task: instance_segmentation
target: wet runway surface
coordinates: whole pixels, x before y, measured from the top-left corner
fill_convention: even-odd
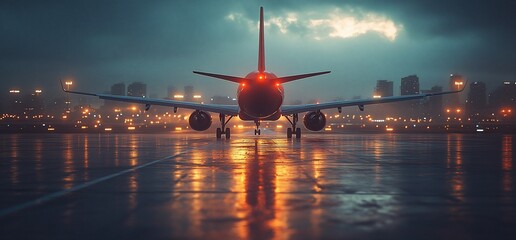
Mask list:
[[[407,134],[305,134],[301,140],[288,140],[282,135],[264,135],[257,137],[246,134],[234,134],[231,140],[216,140],[213,134],[162,134],[158,135],[102,134],[38,135],[34,134],[14,135],[2,134],[0,140],[0,239],[151,239],[155,238],[218,239],[401,239],[514,239],[516,232],[516,187],[514,154],[516,135]]]

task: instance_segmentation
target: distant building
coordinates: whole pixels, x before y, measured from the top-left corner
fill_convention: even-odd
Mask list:
[[[62,114],[67,112],[69,109],[70,111],[69,107],[70,107],[68,103],[69,103],[68,97],[59,97],[55,98],[46,106],[45,107],[48,112],[56,116],[62,115]]]
[[[109,92],[113,95],[116,95],[125,96],[126,91],[125,88],[125,83],[121,82],[119,83],[113,84],[111,87],[111,91]]]
[[[429,98],[422,102],[421,107],[421,114],[425,117],[429,117],[435,119],[437,119],[442,115],[443,111],[443,100],[442,96],[434,96]],[[421,90],[421,93],[425,94],[430,93],[438,93],[443,91],[443,88],[440,86],[435,86],[428,90]]]
[[[27,116],[33,116],[43,114],[44,107],[44,103],[42,95],[42,90],[37,89],[32,92],[28,94],[24,95],[24,114]]]
[[[516,107],[516,82],[506,81],[501,86],[497,87],[494,91],[489,94],[489,107],[495,111],[499,111],[503,108],[510,108],[512,113]]]
[[[194,90],[193,86],[185,86],[184,89],[184,101],[191,102],[195,101],[194,100]]]
[[[393,96],[393,83],[392,81],[384,80],[377,80],[376,89],[375,87],[375,92],[374,96],[379,97],[388,97]]]
[[[486,87],[485,83],[481,82],[474,82],[470,84],[468,96],[466,102],[466,110],[468,115],[471,116],[479,116],[483,115],[485,110],[487,106],[487,102]]]
[[[419,78],[415,75],[412,75],[401,78],[400,91],[401,95],[414,95],[420,93],[419,84]],[[399,112],[400,116],[409,117],[417,117],[419,109],[419,101],[405,101],[398,104]]]
[[[167,94],[166,98],[169,99],[174,99],[174,95],[178,94],[177,93],[177,89],[173,86],[168,86],[167,89]]]
[[[24,109],[25,108],[23,102],[22,92],[18,89],[11,89],[9,92],[8,103],[6,107],[8,108],[7,112],[11,114],[18,115],[23,115]]]
[[[126,107],[128,105],[127,103],[123,103],[119,101],[105,100],[104,101],[104,107],[100,109],[102,110],[100,111],[109,111],[107,112],[113,111],[113,107],[117,109]],[[112,85],[109,93],[113,95],[124,96],[126,95],[126,88],[125,83],[121,82]]]
[[[416,76],[418,75],[412,75],[405,77],[401,78],[401,84],[400,89],[401,95],[410,95],[419,94],[419,78]]]
[[[140,97],[146,97],[147,95],[147,91],[146,84],[139,82],[133,82],[132,84],[128,85],[127,90],[127,96]]]
[[[446,96],[445,101],[446,108],[453,109],[461,109],[464,107],[460,98],[461,94],[450,94]],[[455,74],[451,74],[449,80],[449,91],[456,91],[461,89],[464,87],[465,81],[464,77],[461,75]]]

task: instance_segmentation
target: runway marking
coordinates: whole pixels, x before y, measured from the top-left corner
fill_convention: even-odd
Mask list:
[[[90,181],[73,187],[68,189],[63,190],[43,196],[38,198],[15,206],[8,208],[0,210],[0,218],[1,218],[19,211],[48,202],[63,196],[69,193],[77,191],[97,184],[111,179],[127,173],[132,172],[145,167],[150,166],[163,161],[175,158],[188,152],[192,151],[194,149],[189,149],[170,156],[169,156],[156,160],[131,168]]]

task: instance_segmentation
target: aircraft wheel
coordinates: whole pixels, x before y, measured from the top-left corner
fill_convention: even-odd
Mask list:
[[[258,129],[258,135],[261,135],[261,131],[262,130]]]
[[[226,139],[230,139],[230,128],[226,128],[225,133],[225,135]]]
[[[296,138],[299,139],[301,138],[301,129],[300,128],[296,128]]]
[[[222,132],[221,128],[217,128],[216,131],[216,138],[219,139],[221,138]]]
[[[292,128],[288,128],[287,131],[287,138],[290,139],[292,138]]]

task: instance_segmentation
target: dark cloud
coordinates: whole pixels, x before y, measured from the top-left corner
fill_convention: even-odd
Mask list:
[[[309,38],[306,26],[293,24],[288,27],[289,33],[297,33],[295,37],[283,34],[274,26],[267,30],[267,49],[268,63],[279,75],[331,68],[335,72],[330,78],[340,80],[330,82],[332,96],[348,96],[357,93],[368,94],[377,78],[399,79],[405,74],[421,74],[434,83],[443,83],[438,78],[452,72],[460,72],[476,80],[491,81],[493,86],[498,81],[515,78],[516,50],[516,19],[511,1],[413,1],[403,0],[383,1],[377,0],[321,1],[234,1],[1,1],[0,6],[0,88],[19,87],[53,86],[60,77],[75,77],[84,89],[99,91],[106,89],[114,82],[147,81],[160,96],[165,86],[195,84],[217,93],[234,94],[230,84],[198,77],[190,73],[195,69],[233,74],[244,74],[255,67],[256,49],[256,33],[244,25],[231,23],[225,18],[230,12],[239,13],[256,23],[259,5],[265,6],[266,16],[278,16],[291,12],[305,13],[338,7],[360,9],[384,15],[404,26],[404,30],[393,44],[369,34],[356,39],[330,39],[322,43]],[[300,93],[304,87],[315,83],[305,82],[293,87],[292,93]],[[343,90],[341,95],[335,90],[344,84],[357,91]],[[316,91],[325,91],[324,85],[315,84]]]

